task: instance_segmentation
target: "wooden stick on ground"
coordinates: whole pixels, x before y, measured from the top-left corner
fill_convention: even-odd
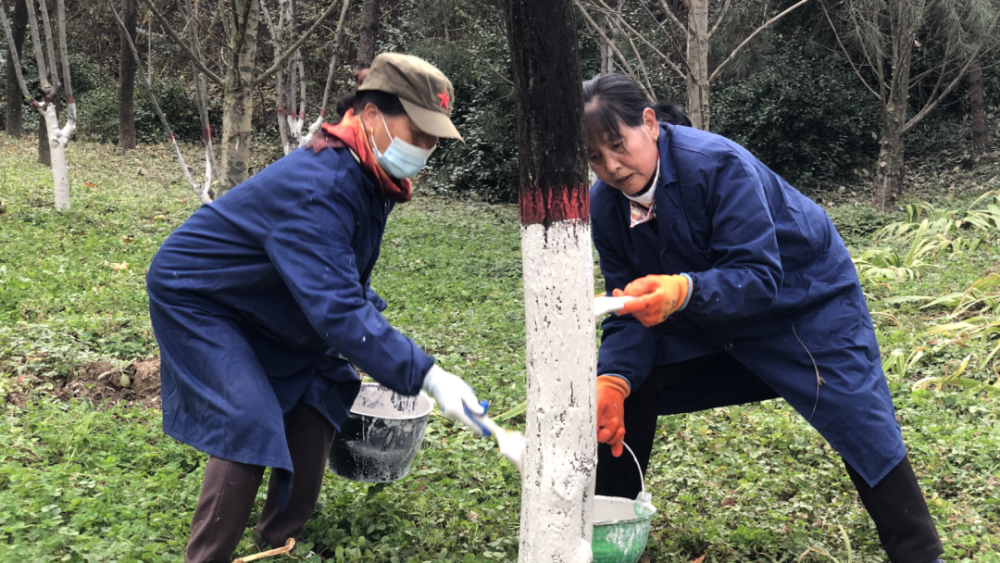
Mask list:
[[[284,547],[271,550],[248,556],[234,560],[233,563],[247,563],[261,559],[280,555],[287,554],[295,547],[295,542],[294,538],[289,538]]]

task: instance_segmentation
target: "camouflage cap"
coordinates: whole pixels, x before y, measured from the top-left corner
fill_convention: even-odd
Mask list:
[[[394,53],[383,53],[376,57],[370,67],[368,76],[358,90],[377,90],[396,95],[400,100],[408,116],[422,131],[438,137],[463,139],[450,119],[454,93],[453,86],[447,77],[438,69],[423,59],[413,56]]]

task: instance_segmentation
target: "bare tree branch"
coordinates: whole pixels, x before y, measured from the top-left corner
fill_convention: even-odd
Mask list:
[[[59,37],[59,49],[62,61],[63,79],[63,87],[67,103],[73,106],[71,110],[73,114],[70,118],[75,122],[75,102],[73,97],[71,81],[71,74],[69,64],[68,50],[66,29],[65,0],[57,0],[57,22]]]
[[[50,81],[49,74],[47,70],[43,52],[41,39],[38,30],[39,28],[33,0],[24,0],[27,4],[29,20],[29,24],[40,82],[40,86],[47,99],[53,93],[55,80]]]
[[[826,18],[833,32],[837,42],[855,74],[861,81],[866,88],[877,98],[879,98],[879,94],[873,89],[863,77],[853,61],[853,60],[841,40],[840,36],[829,15],[825,3],[821,1],[820,4]]]
[[[339,51],[341,44],[343,29],[347,14],[351,4],[351,0],[344,0],[334,36],[333,49],[328,69],[328,73],[321,105],[320,106],[320,120],[325,116],[337,63]]]
[[[725,2],[719,13],[717,20],[711,29],[708,34],[709,40],[712,36],[720,26],[731,4],[731,0],[725,0]]]
[[[673,35],[665,27],[665,22],[657,22],[657,18],[644,2],[642,5],[647,14],[650,16],[651,20],[655,22],[665,38],[669,41],[671,50],[679,56],[680,64],[686,71],[681,76],[686,80],[691,71],[686,59],[685,49],[678,45],[675,41]],[[689,36],[685,30],[684,35],[686,39]]]
[[[626,28],[648,47],[656,53],[669,66],[676,72],[681,79],[686,79],[687,75],[665,54],[656,47],[630,25],[619,15],[618,18],[618,23]],[[602,0],[594,0],[606,9],[610,10],[610,7]]]
[[[58,91],[61,87],[58,60],[56,56],[55,42],[53,38],[46,0],[39,0],[39,6],[42,17],[42,27],[45,37],[45,46],[48,54],[50,80],[53,88],[52,101],[56,100],[58,96]]]
[[[673,12],[669,7],[666,2],[666,0],[660,0],[661,7],[664,12],[668,17],[675,25],[679,31],[687,37],[689,33],[686,26],[677,18]]]
[[[37,103],[32,96],[27,86],[21,70],[21,62],[17,52],[12,33],[7,16],[7,9],[3,0],[0,0],[0,24],[2,24],[4,33],[6,38],[11,58],[7,63],[13,66],[18,83],[26,100],[30,102],[33,106],[37,106]]]
[[[647,86],[650,97],[655,101],[654,89],[651,83],[642,58],[631,37],[622,30],[621,26],[617,26],[620,32],[626,37],[635,56]]]
[[[921,110],[903,126],[902,131],[904,135],[910,131],[932,111],[937,107],[940,103],[954,88],[966,74],[972,65],[980,55],[983,46],[981,45],[974,50],[960,70],[949,85],[933,100],[929,100]],[[995,20],[984,37],[992,37],[995,30],[1000,22],[1000,16]]]
[[[772,24],[798,8],[807,3],[808,0],[800,0],[800,1],[766,22],[752,33],[737,46],[730,54],[713,72],[710,76],[708,81],[711,83],[716,79],[723,68],[734,59],[738,52],[744,47],[757,35],[766,29]]]
[[[214,83],[220,86],[224,86],[224,80],[208,68],[202,60],[201,57],[193,52],[186,43],[169,24],[152,2],[151,0],[142,0],[160,22],[162,28],[174,42],[195,65]]]
[[[303,43],[307,40],[320,28],[323,23],[334,11],[337,5],[337,0],[333,0],[328,8],[314,23],[286,52],[282,57],[275,61],[272,66],[253,80],[252,85],[256,86],[268,79],[285,63],[288,58],[300,48]]]
[[[595,32],[599,35],[600,39],[604,41],[614,52],[618,57],[627,73],[639,84],[641,88],[645,91],[645,87],[641,83],[633,68],[632,67],[618,49],[616,45],[609,39],[603,31],[586,10],[579,0],[572,0]],[[647,97],[652,100],[652,92],[646,91]]]

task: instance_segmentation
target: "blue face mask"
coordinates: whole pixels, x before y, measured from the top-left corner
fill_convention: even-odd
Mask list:
[[[376,146],[373,134],[370,135],[373,149],[377,161],[386,173],[397,179],[410,178],[418,174],[426,164],[428,159],[437,146],[430,149],[423,149],[392,136],[387,127],[384,117],[382,117],[383,124],[388,135],[392,140],[385,152],[381,153]]]

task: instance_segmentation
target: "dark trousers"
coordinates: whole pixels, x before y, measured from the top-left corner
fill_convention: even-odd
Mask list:
[[[634,452],[644,475],[650,458],[660,409],[665,397],[691,399],[683,402],[689,406],[677,412],[692,412],[777,398],[777,394],[758,377],[728,354],[721,352],[700,358],[654,368],[647,380],[624,400],[625,441]],[[875,523],[882,544],[892,563],[930,563],[944,552],[934,524],[908,458],[904,459],[874,487],[870,487],[849,464],[845,465],[863,504]],[[609,445],[599,444],[595,494],[636,499],[641,487],[640,472],[627,450],[618,458],[612,457]],[[711,393],[705,393],[705,381],[715,379],[726,382]]]
[[[278,510],[276,488],[278,484],[273,472],[269,484],[268,494],[255,529],[259,537],[258,546],[282,547],[290,537],[300,542],[302,530],[313,512],[319,495],[328,456],[336,430],[317,410],[305,405],[300,405],[287,416],[286,436],[293,464],[294,474],[289,501],[285,511]],[[186,551],[185,563],[229,563],[248,523],[265,468],[226,460],[211,456],[206,468],[201,492],[192,522],[191,535]]]

